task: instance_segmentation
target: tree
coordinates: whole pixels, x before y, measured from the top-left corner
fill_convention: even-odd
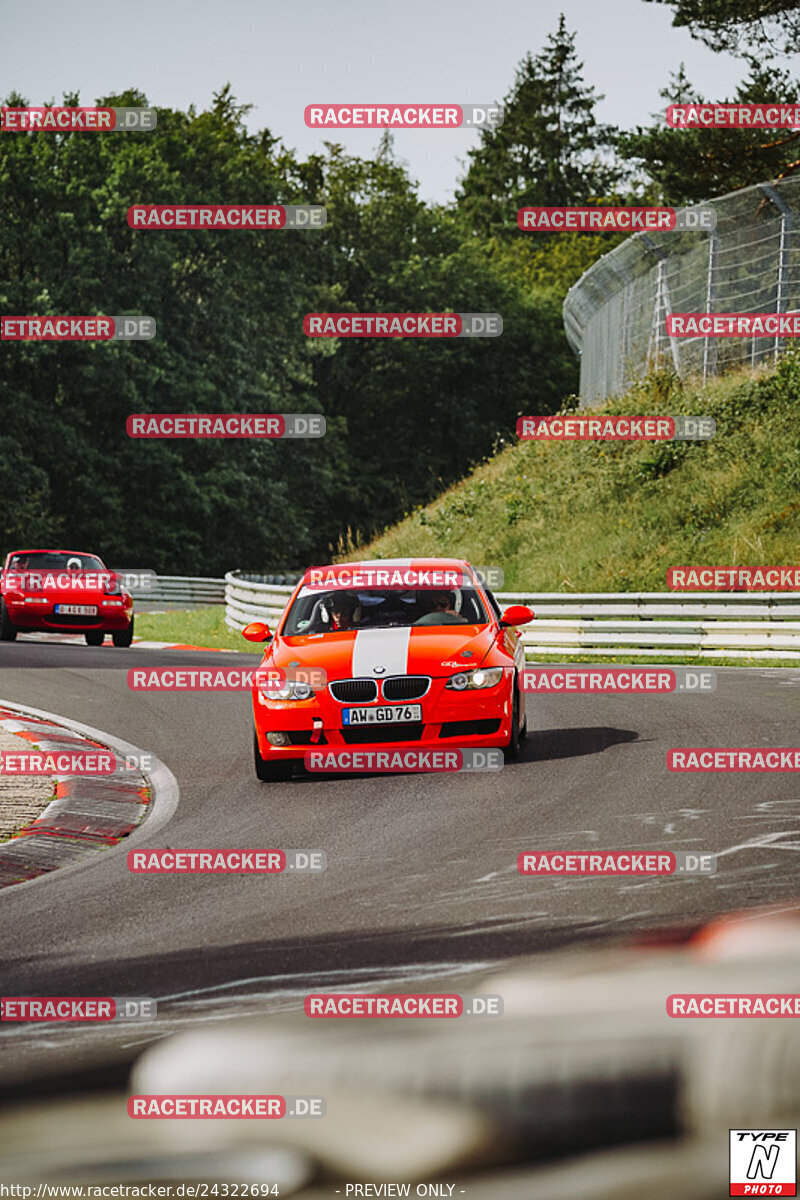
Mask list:
[[[516,209],[525,205],[573,205],[604,196],[616,187],[623,175],[618,165],[605,153],[613,144],[614,130],[597,122],[594,108],[602,98],[584,83],[583,67],[575,52],[575,34],[568,31],[563,13],[555,33],[549,36],[543,52],[534,58],[529,52],[518,66],[515,82],[503,102],[504,118],[500,127],[480,130],[480,145],[469,152],[469,166],[458,196],[474,229],[486,234],[516,236]]]
[[[800,170],[800,130],[776,130],[704,128],[669,129],[660,117],[654,125],[620,135],[619,150],[639,161],[660,189],[662,202],[669,204],[691,203],[711,198],[762,181],[786,177]],[[749,57],[749,75],[737,87],[733,103],[797,102],[800,97],[800,84],[774,65],[765,66]],[[703,103],[681,67],[661,94],[668,103]]]
[[[668,4],[674,11],[673,26],[688,28],[691,35],[714,50],[737,53],[755,50],[783,53],[794,53],[800,43],[800,8],[796,0],[647,0],[651,3]]]
[[[519,263],[496,253],[494,243],[465,236],[459,214],[422,204],[404,168],[391,157],[388,145],[374,162],[350,157],[334,144],[326,157],[303,165],[321,178],[316,197],[328,207],[326,270],[330,273],[315,302],[315,311],[419,312],[424,311],[497,311],[504,317],[504,333],[497,339],[321,339],[310,343],[308,351],[317,391],[327,408],[347,421],[348,472],[337,482],[336,507],[363,536],[375,533],[419,503],[427,502],[491,451],[498,437],[511,436],[519,411],[553,412],[577,383],[577,365],[564,336],[559,298],[533,291],[526,283]]]

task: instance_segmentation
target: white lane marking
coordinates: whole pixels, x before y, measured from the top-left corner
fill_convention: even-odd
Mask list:
[[[354,677],[384,678],[393,675],[407,674],[408,653],[411,628],[406,626],[397,628],[364,630],[357,631],[354,643],[351,669]],[[374,667],[383,667],[376,675]]]
[[[796,830],[789,831],[773,832],[723,850],[716,852],[716,859],[725,856],[751,849],[771,847],[778,849],[786,849],[795,850],[800,849],[800,844],[796,842],[784,842],[780,839],[797,836]]]

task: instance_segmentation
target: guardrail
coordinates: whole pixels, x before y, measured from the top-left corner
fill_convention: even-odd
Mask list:
[[[158,575],[155,589],[142,589],[132,588],[131,592],[135,600],[146,603],[159,602],[189,606],[204,605],[219,605],[225,603],[225,580],[220,578],[198,577],[188,577],[165,575]]]
[[[543,655],[682,657],[695,655],[707,658],[776,658],[800,661],[800,596],[796,593],[732,593],[693,594],[657,593],[504,593],[495,595],[500,605],[523,603],[532,606],[537,617],[522,633],[527,658],[532,661]],[[237,631],[251,621],[262,620],[274,628],[283,613],[294,586],[257,583],[230,571],[225,577],[226,624]]]

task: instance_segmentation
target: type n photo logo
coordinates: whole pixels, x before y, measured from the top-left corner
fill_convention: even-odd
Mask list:
[[[730,1129],[729,1134],[729,1196],[770,1196],[793,1197],[797,1195],[796,1182],[797,1153],[796,1148],[796,1130],[742,1129]]]

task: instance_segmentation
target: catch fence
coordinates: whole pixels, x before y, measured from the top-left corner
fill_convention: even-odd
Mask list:
[[[580,394],[582,407],[591,407],[623,391],[650,369],[668,366],[682,377],[695,373],[705,379],[738,365],[755,365],[776,360],[793,339],[777,337],[669,337],[665,317],[670,312],[787,313],[800,311],[800,177],[745,188],[703,204],[717,212],[717,223],[714,231],[694,232],[649,231],[637,233],[593,264],[570,289],[562,306],[567,339],[580,358]]]

